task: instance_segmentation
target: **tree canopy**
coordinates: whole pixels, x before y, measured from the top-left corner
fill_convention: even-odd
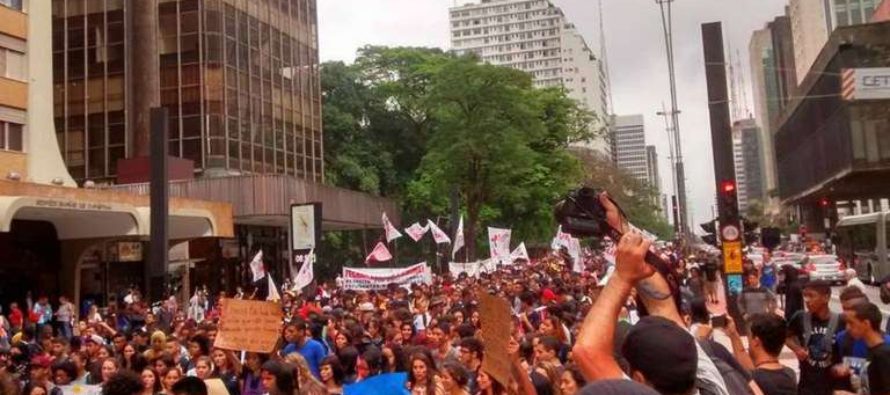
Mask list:
[[[544,244],[553,236],[556,226],[552,218],[552,204],[572,187],[610,177],[617,181],[603,188],[620,188],[619,201],[629,196],[625,210],[634,217],[632,221],[654,232],[663,231],[653,208],[653,190],[601,162],[591,164],[589,154],[571,152],[570,144],[603,137],[604,131],[591,129],[596,119],[561,88],[535,89],[529,73],[481,63],[475,57],[458,57],[433,48],[394,48],[369,46],[361,49],[355,63],[329,62],[322,65],[322,83],[326,179],[332,184],[394,199],[401,205],[403,224],[449,216],[449,197],[456,193],[465,224],[469,256],[487,242],[482,226],[512,227],[515,240]],[[355,236],[337,234],[330,239],[339,248],[357,240]],[[402,255],[424,257],[423,247],[402,247]],[[354,249],[338,260],[355,263],[359,254]],[[457,224],[439,223],[444,229]]]

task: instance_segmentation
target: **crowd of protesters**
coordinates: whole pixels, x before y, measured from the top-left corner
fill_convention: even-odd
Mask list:
[[[831,286],[798,277],[797,268],[770,268],[770,262],[746,266],[744,290],[738,295],[739,322],[726,315],[715,321],[711,313],[720,293],[718,256],[705,253],[683,256],[669,247],[655,251],[670,263],[672,273],[659,273],[643,259],[653,246],[640,235],[616,223],[627,232],[615,247],[614,264],[600,256],[587,257],[585,273],[575,273],[564,253],[531,262],[518,262],[478,276],[434,276],[431,283],[369,291],[346,290],[331,284],[320,284],[311,292],[284,292],[280,303],[285,316],[278,348],[268,355],[213,347],[219,330],[220,300],[237,295],[197,293],[187,305],[180,306],[173,298],[151,307],[135,289],[120,301],[121,309],[102,312],[93,305],[83,315],[63,296],[54,304],[42,296],[22,307],[13,302],[0,320],[0,394],[61,395],[73,385],[95,386],[108,395],[204,395],[391,394],[456,395],[693,394],[890,394],[890,346],[881,328],[881,309],[856,285],[845,288],[839,295],[844,311],[830,311]],[[477,292],[488,292],[509,302],[513,319],[507,350],[510,376],[505,379],[486,364],[486,333],[482,327]],[[779,358],[786,346],[799,359],[799,374]],[[729,348],[714,340],[715,331],[724,332]],[[607,199],[602,204],[614,210]]]

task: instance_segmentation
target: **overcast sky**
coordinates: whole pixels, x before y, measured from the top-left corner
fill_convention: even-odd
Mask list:
[[[694,224],[710,220],[715,193],[700,27],[701,23],[722,21],[726,49],[739,54],[746,84],[751,85],[747,49],[751,33],[783,12],[787,0],[676,0],[673,6],[675,59],[677,74],[678,108],[682,111],[679,121],[690,204],[689,211]],[[616,114],[644,114],[647,144],[657,145],[663,191],[671,191],[668,139],[664,127],[664,120],[656,115],[663,103],[670,105],[667,70],[659,9],[654,0],[602,0],[607,52]],[[455,0],[318,0],[320,55],[322,61],[339,60],[350,62],[355,58],[356,49],[367,44],[397,46],[420,46],[449,47],[448,8],[454,5]],[[600,47],[597,0],[550,0],[564,10],[568,19],[577,26],[595,51]],[[750,86],[746,86],[748,103],[752,101]]]

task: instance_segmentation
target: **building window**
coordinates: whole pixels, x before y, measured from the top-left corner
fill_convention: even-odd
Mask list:
[[[23,4],[25,0],[0,0],[0,5],[2,5],[15,10],[22,11],[24,10]]]
[[[11,79],[26,81],[27,77],[27,59],[24,53],[19,52],[3,48],[0,48],[0,76]]]
[[[0,121],[0,150],[12,151],[16,151],[20,152],[23,151],[23,126],[24,125],[10,122]]]

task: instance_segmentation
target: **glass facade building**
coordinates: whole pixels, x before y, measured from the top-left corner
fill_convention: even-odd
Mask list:
[[[169,109],[169,154],[193,161],[197,172],[205,175],[270,174],[292,175],[316,182],[324,181],[316,6],[316,0],[140,0],[157,2],[158,18],[156,31],[160,105]],[[72,176],[78,181],[91,180],[113,182],[117,174],[117,160],[134,156],[132,96],[143,94],[130,88],[137,75],[132,74],[133,43],[142,38],[133,33],[133,4],[123,0],[53,0],[53,59],[55,88],[55,119],[59,144]]]

